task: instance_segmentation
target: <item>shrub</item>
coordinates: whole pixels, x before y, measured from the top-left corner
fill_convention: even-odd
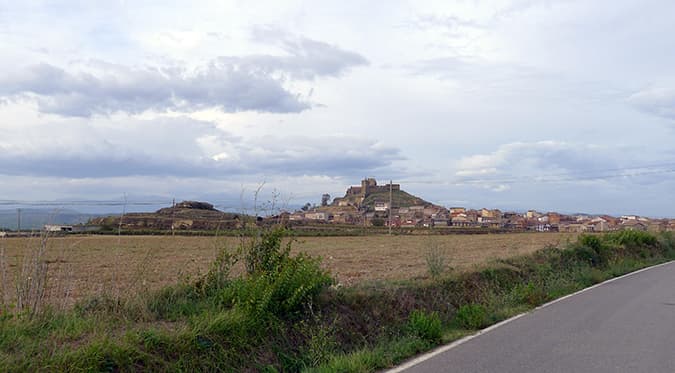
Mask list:
[[[304,357],[304,364],[310,367],[316,367],[329,361],[332,356],[338,349],[338,344],[335,338],[335,323],[323,324],[321,318],[315,315],[314,320],[309,321],[303,320],[298,323],[296,327],[305,338],[307,342],[302,348],[302,353]]]
[[[291,245],[291,240],[282,248],[282,240],[287,232],[282,228],[276,228],[269,231],[261,233],[251,239],[248,244],[244,244],[242,248],[245,252],[244,256],[246,269],[249,274],[260,272],[269,272],[273,271],[289,256]]]
[[[371,220],[371,224],[375,227],[383,227],[385,224],[385,220],[381,218],[374,218]]]
[[[657,238],[653,235],[647,232],[641,231],[624,230],[622,231],[611,233],[605,236],[608,241],[617,243],[631,249],[648,246],[655,246],[657,243]]]
[[[542,284],[537,284],[532,281],[526,284],[518,286],[513,289],[516,294],[518,299],[522,302],[532,306],[536,306],[542,304],[548,300],[548,295]]]
[[[487,311],[483,305],[477,304],[467,304],[459,307],[455,316],[455,320],[459,326],[469,329],[478,329],[486,325],[488,321],[488,316]]]
[[[597,284],[606,280],[607,276],[603,271],[596,268],[588,268],[581,272],[579,280],[583,286],[589,286]]]
[[[322,290],[333,283],[329,273],[320,267],[320,259],[313,258],[305,254],[300,254],[294,257],[289,256],[291,242],[282,248],[282,239],[285,233],[284,229],[275,229],[264,233],[245,246],[243,254],[247,270],[247,276],[231,280],[220,290],[220,301],[221,305],[229,306],[233,305],[257,317],[263,317],[271,315],[284,318],[293,316],[312,303]]]
[[[311,304],[322,290],[332,283],[332,278],[318,265],[320,260],[301,254],[292,258],[287,258],[271,271],[255,273],[244,279],[234,281],[230,288],[223,291],[223,302],[232,303],[258,316],[263,316],[269,313],[281,317],[290,316],[303,310],[303,306]]]
[[[438,342],[441,340],[442,332],[442,325],[441,320],[437,312],[426,313],[426,312],[419,310],[415,310],[410,314],[409,319],[408,326],[412,333],[413,334],[425,340],[433,342]]]
[[[668,231],[669,232],[664,232],[658,237],[658,241],[660,246],[664,252],[665,256],[670,258],[675,257],[675,237],[672,232]]]
[[[576,243],[572,245],[572,249],[577,260],[588,264],[594,267],[606,266],[612,258],[612,250],[606,242],[606,239],[593,235],[581,235]]]

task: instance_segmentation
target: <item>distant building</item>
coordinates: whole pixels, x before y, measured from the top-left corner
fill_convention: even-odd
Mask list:
[[[442,219],[432,219],[432,226],[435,227],[447,227],[451,225],[451,223],[448,219],[444,219],[440,218]]]
[[[548,218],[548,223],[552,225],[559,225],[561,221],[561,216],[559,213],[551,212],[550,212],[547,214]]]
[[[376,201],[374,204],[374,207],[375,211],[379,212],[383,212],[388,210],[389,208],[389,203],[387,202]]]
[[[620,228],[621,229],[625,230],[646,231],[647,229],[647,224],[643,223],[643,222],[636,219],[630,219],[621,223]]]
[[[305,219],[305,215],[306,214],[297,212],[289,215],[289,221],[301,221]]]
[[[324,212],[320,212],[316,211],[318,212],[311,212],[305,213],[305,219],[311,220],[326,221],[329,219],[328,213]]]
[[[453,215],[464,213],[466,212],[466,208],[462,207],[451,207],[449,210],[450,214]]]
[[[71,225],[44,225],[43,230],[47,232],[72,232],[73,230],[73,226]]]

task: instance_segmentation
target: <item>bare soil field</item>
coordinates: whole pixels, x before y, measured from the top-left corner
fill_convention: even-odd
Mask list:
[[[49,238],[46,243],[46,256],[48,264],[48,297],[62,302],[67,292],[66,303],[71,304],[86,297],[107,291],[116,294],[131,294],[138,291],[158,289],[163,286],[193,279],[206,272],[219,249],[223,247],[235,248],[240,239],[227,237],[115,236],[69,236]],[[303,252],[322,257],[324,266],[331,271],[339,283],[348,286],[363,282],[381,280],[402,280],[427,277],[426,257],[433,246],[442,254],[447,264],[455,271],[467,270],[496,259],[530,253],[549,245],[556,245],[575,240],[577,234],[561,233],[514,233],[502,234],[416,236],[315,237],[302,237],[292,244],[293,252]],[[2,285],[6,298],[14,295],[16,278],[22,267],[25,259],[31,257],[31,251],[40,246],[40,238],[0,238],[0,247],[4,254],[0,261],[4,262],[5,271]]]

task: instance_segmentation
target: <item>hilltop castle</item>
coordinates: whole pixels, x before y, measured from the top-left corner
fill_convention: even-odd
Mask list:
[[[400,184],[393,184],[377,185],[376,179],[372,178],[366,178],[361,181],[361,186],[352,186],[348,188],[344,197],[342,198],[337,198],[333,201],[333,205],[343,206],[354,205],[358,206],[365,198],[374,193],[382,193],[392,191],[400,191]]]
[[[376,179],[372,178],[366,178],[361,181],[361,186],[352,186],[347,189],[346,196],[359,196],[364,198],[373,193],[384,192],[390,192],[390,183],[382,186],[378,186]],[[396,191],[400,191],[400,184],[391,184],[391,190]]]

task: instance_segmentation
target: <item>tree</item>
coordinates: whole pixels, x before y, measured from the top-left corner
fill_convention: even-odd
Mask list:
[[[321,206],[327,206],[330,199],[330,195],[326,193],[322,195],[321,204]]]
[[[375,227],[381,227],[385,225],[385,220],[381,218],[374,218],[371,220],[371,224]]]

